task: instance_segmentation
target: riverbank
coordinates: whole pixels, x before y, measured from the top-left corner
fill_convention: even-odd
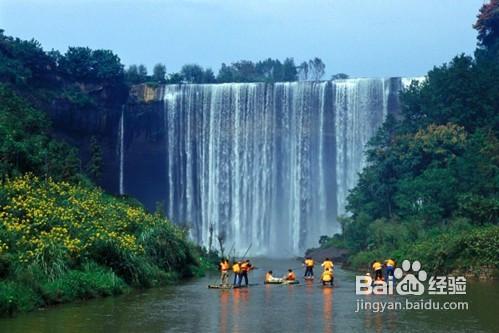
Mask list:
[[[131,292],[125,295],[68,304],[44,310],[21,314],[15,318],[0,318],[0,331],[12,333],[36,332],[45,333],[60,331],[63,323],[65,332],[82,333],[106,331],[115,332],[237,332],[245,333],[262,332],[423,332],[495,332],[496,325],[495,302],[498,289],[497,284],[469,282],[466,296],[429,296],[424,298],[439,301],[466,301],[470,303],[470,310],[440,311],[420,311],[408,310],[376,312],[372,311],[358,311],[358,299],[377,301],[405,301],[406,297],[396,295],[388,297],[372,295],[363,297],[355,295],[355,274],[336,267],[336,288],[322,288],[318,281],[302,281],[303,272],[300,261],[284,259],[251,258],[251,262],[260,268],[249,273],[250,283],[259,283],[249,288],[226,290],[207,289],[207,285],[219,279],[219,273],[207,274],[205,278],[194,279],[172,286],[152,289],[141,292]],[[288,268],[298,267],[296,272],[301,283],[297,285],[263,285],[265,273],[270,269],[278,276],[284,275]]]
[[[113,197],[90,185],[43,180],[31,175],[24,176],[0,182],[0,315],[11,315],[50,305],[124,293],[133,288],[145,288],[174,283],[182,278],[201,275],[213,266],[202,249],[196,246],[187,239],[187,231],[172,224],[159,212],[150,215],[139,205],[129,200]]]
[[[308,250],[307,254],[314,256],[318,254],[327,254],[331,257],[336,257],[342,262],[344,267],[348,269],[365,272],[370,270],[370,264],[375,260],[384,260],[391,257],[400,262],[406,259],[412,261],[416,260],[420,261],[426,271],[436,274],[444,274],[463,275],[470,279],[489,280],[495,280],[499,278],[499,226],[494,225],[478,227],[449,228],[437,234],[432,234],[399,247],[391,247],[387,246],[377,247],[373,246],[370,250],[358,251],[348,251],[344,246],[344,242],[341,235],[337,235],[331,239],[320,248]]]

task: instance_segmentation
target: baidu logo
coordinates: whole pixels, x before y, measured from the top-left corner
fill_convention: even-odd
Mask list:
[[[411,262],[409,260],[404,260],[402,264],[402,268],[396,268],[394,274],[396,279],[401,280],[397,283],[396,288],[397,294],[402,295],[421,295],[425,292],[425,288],[422,282],[426,281],[427,277],[427,273],[423,270],[421,270],[421,265],[419,261],[414,261],[411,266]],[[411,269],[416,274],[409,273]]]
[[[451,276],[432,276],[428,278],[427,272],[423,270],[420,262],[416,260],[412,262],[408,260],[403,260],[401,267],[397,267],[394,271],[393,276],[388,276],[387,282],[381,278],[374,280],[369,273],[363,276],[356,276],[356,295],[368,295],[372,294],[385,295],[391,295],[395,293],[402,296],[411,295],[419,296],[425,294],[425,289],[430,294],[466,294],[466,278],[461,276],[457,277]],[[424,282],[428,281],[428,286],[426,289]]]

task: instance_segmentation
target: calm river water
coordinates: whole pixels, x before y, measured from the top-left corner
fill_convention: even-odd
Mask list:
[[[357,310],[357,299],[367,301],[405,301],[405,298],[393,296],[371,296],[361,297],[355,295],[355,278],[353,273],[336,269],[336,288],[323,288],[315,282],[291,286],[269,285],[261,284],[265,271],[271,269],[276,273],[283,274],[290,268],[296,268],[302,274],[299,262],[292,260],[273,260],[256,258],[252,263],[260,268],[250,273],[250,283],[260,283],[248,289],[224,290],[208,289],[207,285],[215,281],[216,275],[194,280],[174,287],[151,289],[144,292],[136,292],[126,295],[64,305],[0,320],[0,332],[18,333],[37,332],[93,332],[242,332],[435,332],[499,332],[499,289],[495,283],[468,283],[467,296],[439,297],[438,301],[468,301],[470,310],[431,310],[411,311],[407,310],[378,312]]]

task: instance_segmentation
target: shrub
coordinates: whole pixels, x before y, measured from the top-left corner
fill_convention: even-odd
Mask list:
[[[38,306],[42,304],[42,300],[40,298],[32,289],[28,288],[21,284],[17,282],[11,281],[0,281],[0,315],[11,315],[18,311],[29,311],[34,309]]]
[[[136,287],[148,287],[170,283],[180,277],[202,274],[210,265],[200,259],[206,254],[188,240],[186,231],[176,226],[159,214],[149,214],[143,208],[132,201],[113,197],[85,183],[75,184],[50,180],[42,180],[35,176],[28,174],[21,177],[0,181],[0,276],[10,282],[3,285],[3,296],[0,300],[3,314],[33,308],[41,304],[51,304],[120,293],[126,289],[127,284]]]
[[[51,304],[71,301],[77,299],[87,299],[99,296],[107,296],[120,294],[125,291],[127,287],[124,281],[111,270],[97,265],[94,263],[88,263],[84,265],[82,270],[71,270],[54,281],[49,281],[43,285],[42,290],[43,298],[47,304]]]

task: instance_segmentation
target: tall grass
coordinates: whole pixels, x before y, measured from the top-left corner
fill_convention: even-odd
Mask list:
[[[212,267],[211,262],[204,259],[205,254],[202,249],[193,245],[188,239],[186,231],[176,226],[159,214],[149,214],[137,203],[107,195],[99,189],[82,184],[78,185],[39,179],[31,175],[0,182],[0,314],[7,315],[20,311],[26,311],[41,306],[122,293],[130,287],[146,288],[171,283],[183,277],[203,274],[203,270]]]

